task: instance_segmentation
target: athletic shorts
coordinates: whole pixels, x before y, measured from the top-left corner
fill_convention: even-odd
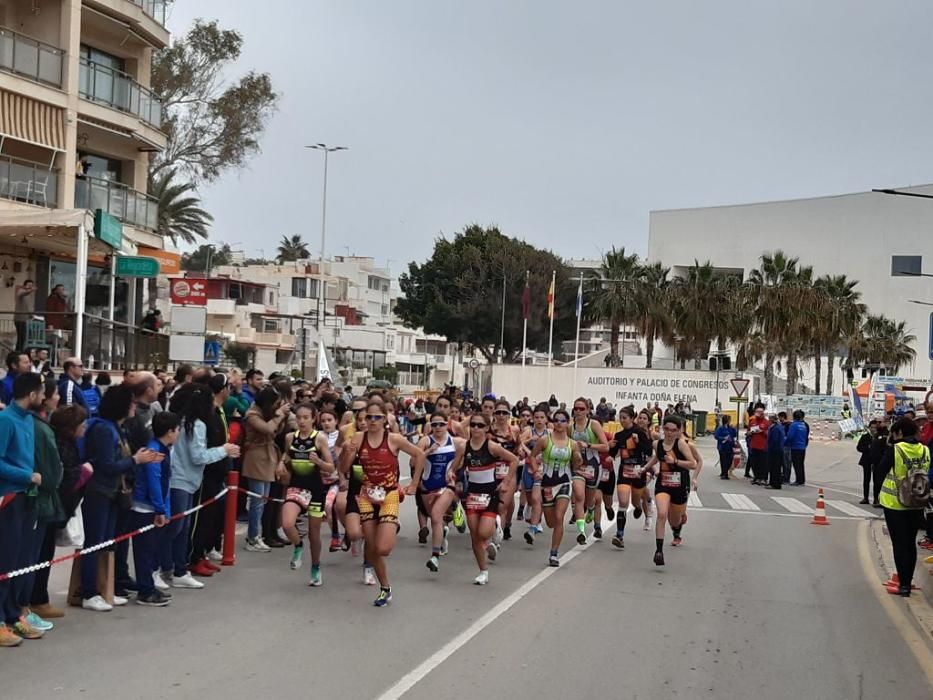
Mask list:
[[[363,488],[356,500],[359,508],[360,518],[363,523],[375,520],[380,524],[398,524],[400,502],[398,488],[380,492]]]
[[[499,494],[495,483],[469,483],[469,489],[463,502],[464,508],[468,514],[478,514],[482,517],[489,517],[494,518],[498,515],[499,503]]]
[[[672,504],[680,506],[687,504],[690,487],[689,476],[685,475],[681,476],[681,483],[677,485],[664,482],[665,473],[662,473],[657,480],[655,488],[655,495],[662,493],[669,494]]]
[[[536,486],[540,486],[541,481],[535,481],[534,472],[530,465],[526,464],[522,466],[521,475],[521,486],[524,491],[531,491]]]
[[[286,503],[293,503],[299,506],[302,511],[306,511],[309,517],[318,518],[324,518],[324,495],[311,490],[292,487],[286,489],[285,500]]]
[[[543,507],[553,507],[556,503],[558,499],[565,499],[569,500],[571,496],[571,484],[567,482],[561,482],[551,485],[546,485],[542,484],[542,503]]]
[[[644,471],[640,477],[626,476],[625,465],[620,465],[617,482],[619,486],[625,485],[629,486],[633,490],[641,490],[646,488],[647,482],[644,476]],[[633,472],[629,471],[630,475]]]
[[[423,495],[428,494],[441,494],[448,489],[455,493],[456,493],[454,486],[445,486],[441,488],[429,491],[424,491],[419,487],[415,495],[416,502],[419,512],[427,518],[431,517],[426,507],[426,505],[423,499]]]
[[[594,490],[599,488],[599,483],[601,468],[598,463],[586,463],[578,473],[573,474],[573,479],[581,480],[585,482],[587,490]]]

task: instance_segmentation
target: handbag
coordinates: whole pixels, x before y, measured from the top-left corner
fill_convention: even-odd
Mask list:
[[[75,514],[56,532],[55,543],[57,547],[65,547],[82,548],[84,543],[84,535],[83,522],[80,505],[76,508]]]

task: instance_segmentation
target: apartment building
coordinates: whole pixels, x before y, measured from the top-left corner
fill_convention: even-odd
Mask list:
[[[155,200],[146,194],[150,155],[166,147],[166,135],[161,131],[162,105],[149,88],[153,53],[169,44],[169,34],[165,27],[166,0],[0,0],[0,276],[0,344],[11,346],[16,343],[13,321],[16,291],[28,280],[35,281],[33,342],[44,340],[57,352],[92,356],[113,365],[135,362],[113,337],[131,335],[143,286],[133,279],[113,283],[110,260],[119,255],[146,255],[166,261],[163,240],[156,234],[157,208]],[[61,284],[67,311],[42,323],[50,295]],[[112,304],[117,324],[104,324]],[[118,332],[119,321],[129,324]]]

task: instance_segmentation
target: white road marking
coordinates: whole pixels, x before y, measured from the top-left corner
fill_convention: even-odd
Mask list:
[[[760,508],[747,496],[740,494],[722,493],[722,495],[732,509],[746,511],[760,511]]]
[[[688,498],[688,506],[695,508],[702,508],[703,505],[695,491],[690,491]]]
[[[787,510],[792,513],[799,513],[808,515],[813,514],[814,510],[797,499],[788,497],[779,497],[771,496],[772,500]]]
[[[848,515],[865,517],[874,516],[876,515],[865,510],[855,505],[844,501],[826,500],[825,505]]]
[[[737,515],[770,516],[792,518],[813,518],[810,514],[779,512],[743,510],[737,510],[722,508],[715,508],[706,507],[697,510],[697,513],[717,513]],[[833,518],[833,522],[838,521],[858,521],[870,519],[879,517],[872,515],[867,515],[862,517],[846,516],[837,516]]]

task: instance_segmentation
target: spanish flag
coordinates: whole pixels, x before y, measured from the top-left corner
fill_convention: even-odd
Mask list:
[[[551,284],[549,288],[547,297],[548,311],[548,318],[553,320],[554,316],[555,285],[556,273],[552,275],[552,279]]]

